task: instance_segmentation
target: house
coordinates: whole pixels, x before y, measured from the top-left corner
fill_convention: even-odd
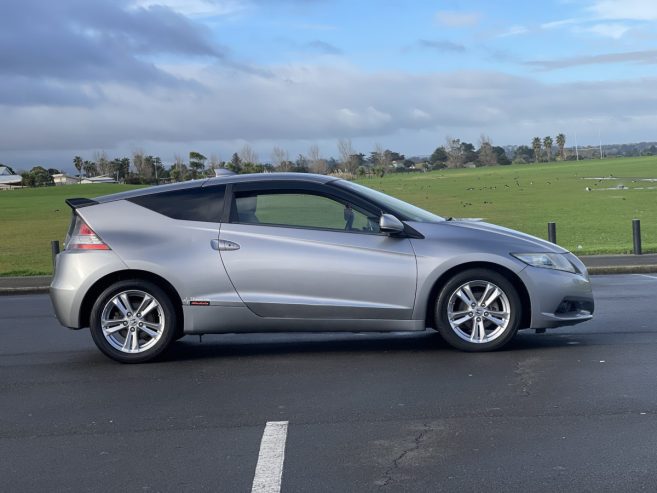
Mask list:
[[[57,173],[59,174],[54,174],[52,175],[53,179],[55,185],[59,186],[60,185],[68,185],[75,184],[79,182],[78,178],[69,176],[64,173]]]
[[[108,183],[118,183],[115,178],[114,178],[110,176],[94,176],[96,177],[91,177],[83,178],[81,182],[83,184],[87,184]]]
[[[0,187],[5,188],[9,188],[21,185],[22,177],[18,175],[8,166],[0,165]]]

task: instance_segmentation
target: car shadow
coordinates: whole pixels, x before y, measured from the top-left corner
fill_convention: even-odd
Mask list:
[[[272,356],[319,353],[352,353],[403,352],[442,353],[446,355],[464,355],[468,354],[450,347],[435,331],[416,333],[316,333],[239,334],[205,335],[201,339],[197,336],[187,336],[173,344],[169,350],[161,357],[160,361],[196,360],[207,358],[225,358],[255,356]],[[491,354],[524,351],[548,350],[560,348],[568,348],[585,345],[580,338],[575,342],[568,336],[520,332],[506,347]]]

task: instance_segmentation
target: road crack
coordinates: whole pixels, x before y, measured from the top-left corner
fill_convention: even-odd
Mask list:
[[[380,488],[383,488],[395,482],[395,473],[400,467],[400,463],[410,454],[419,450],[428,433],[434,430],[428,423],[425,423],[422,430],[414,437],[412,445],[404,449],[398,456],[394,458],[389,468],[385,472],[382,479],[377,482]]]

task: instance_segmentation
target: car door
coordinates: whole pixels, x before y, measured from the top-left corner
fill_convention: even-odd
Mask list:
[[[389,236],[378,231],[378,212],[324,190],[317,184],[279,183],[275,186],[241,184],[233,187],[229,222],[221,224],[219,250],[227,272],[239,296],[254,313],[262,317],[326,319],[373,319],[410,320],[415,302],[416,280],[416,260],[409,238]]]

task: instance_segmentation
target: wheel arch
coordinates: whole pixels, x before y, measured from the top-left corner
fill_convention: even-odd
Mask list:
[[[477,262],[468,262],[454,266],[443,273],[434,283],[430,291],[426,308],[425,318],[427,326],[436,329],[435,310],[435,304],[442,289],[452,277],[463,271],[479,268],[488,269],[496,272],[507,278],[512,284],[517,291],[521,301],[522,307],[520,329],[531,327],[531,316],[532,312],[531,299],[528,291],[524,283],[518,275],[506,267],[492,262],[479,261]]]
[[[114,272],[103,277],[97,280],[86,292],[82,302],[79,314],[79,327],[90,327],[90,316],[95,301],[106,288],[119,281],[130,280],[140,280],[149,281],[155,284],[166,292],[170,297],[175,309],[179,330],[182,330],[184,319],[182,307],[182,299],[173,285],[164,278],[151,272],[133,269],[128,269]]]

